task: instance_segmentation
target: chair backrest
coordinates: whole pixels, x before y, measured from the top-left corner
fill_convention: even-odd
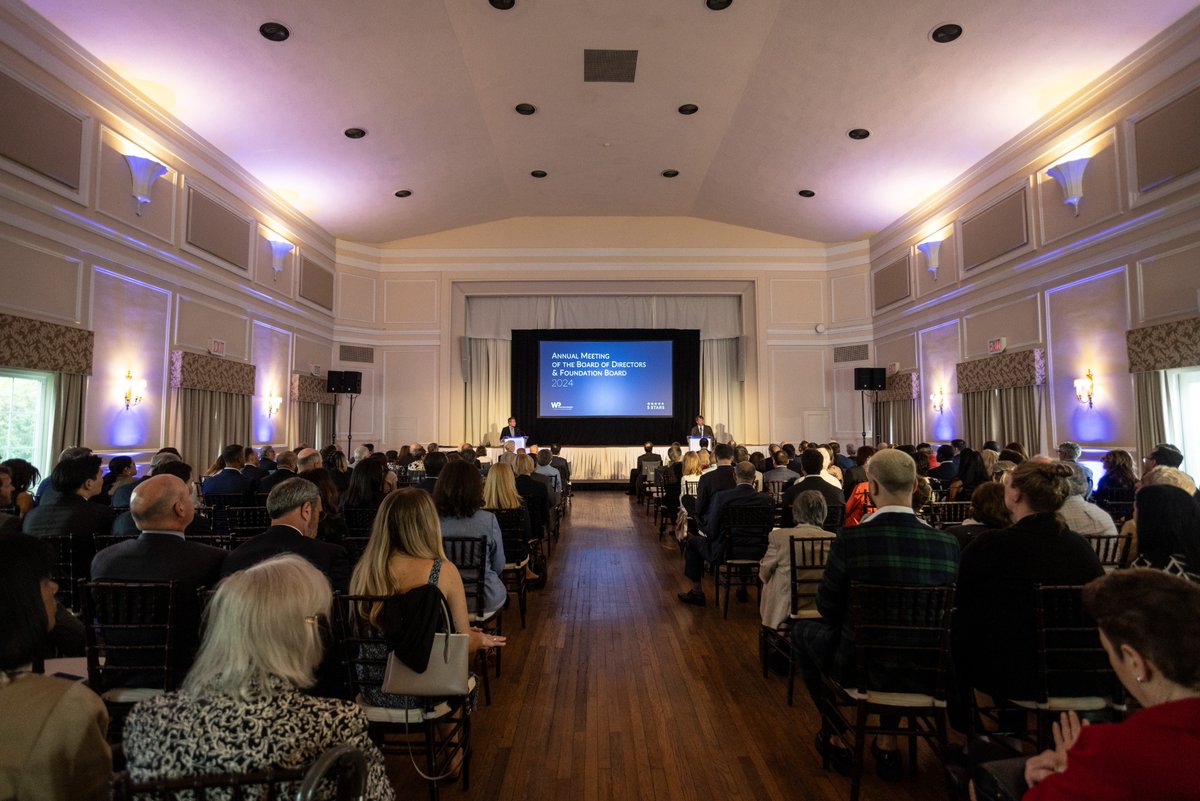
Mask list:
[[[802,605],[811,607],[815,601],[817,589],[821,582],[823,570],[827,562],[829,551],[837,537],[800,537],[790,536],[789,540],[790,558],[791,612],[794,616]]]
[[[242,493],[208,493],[203,496],[205,505],[212,508],[224,508],[232,506],[244,506],[246,502],[246,495]]]
[[[382,632],[370,624],[365,611],[374,605],[386,602],[390,596],[348,595],[335,595],[333,599],[333,618],[332,625],[335,653],[345,668],[353,696],[379,693],[388,659],[388,649]]]
[[[362,536],[369,537],[373,523],[377,513],[377,509],[368,507],[345,507],[343,513],[349,532],[353,536]]]
[[[235,537],[251,537],[263,533],[271,524],[270,515],[265,507],[229,506],[224,509],[227,533]]]
[[[652,454],[641,462],[641,472],[643,477],[648,481],[653,480],[656,469],[662,465],[662,459],[656,454]]]
[[[103,549],[119,543],[137,538],[138,534],[116,535],[93,534],[93,538],[94,546],[97,553]]]
[[[55,597],[64,606],[75,611],[79,609],[76,591],[78,580],[85,577],[76,575],[73,560],[74,550],[71,533],[40,535],[39,539],[50,544],[53,551],[52,572],[52,577],[59,586],[59,590]]]
[[[950,653],[950,636],[955,586],[877,585],[852,582],[849,621],[853,634],[857,684],[860,691],[920,693],[945,701]]]
[[[506,561],[512,563],[520,563],[528,554],[529,529],[528,512],[522,508],[515,509],[491,509],[485,510],[495,515],[501,531]]]
[[[86,640],[86,655],[89,686],[99,694],[116,687],[134,686],[166,690],[174,690],[182,678],[176,669],[175,640],[176,635],[177,587],[176,582],[88,582],[81,579],[79,587]]]
[[[1052,697],[1091,696],[1111,697],[1120,693],[1121,689],[1101,642],[1096,624],[1083,610],[1082,585],[1038,585],[1034,588],[1037,632],[1038,665],[1041,676],[1041,696],[1035,700],[1043,702]]]
[[[216,534],[202,534],[198,535],[186,534],[186,541],[210,546],[228,550],[231,546],[231,542],[229,537]]]
[[[466,596],[468,611],[473,614],[482,614],[485,610],[485,579],[488,565],[487,542],[486,534],[472,537],[443,537],[443,547],[449,560],[457,567],[462,579]]]
[[[967,519],[970,513],[971,502],[954,501],[952,502],[937,502],[930,504],[931,521],[933,525],[943,527],[960,523]]]
[[[557,506],[560,500],[560,493],[554,488],[554,477],[536,472],[530,475],[536,481],[544,485],[547,491],[548,504],[551,506]]]
[[[767,481],[764,485],[764,492],[770,496],[777,506],[780,504],[788,482],[784,481]]]
[[[1086,534],[1085,537],[1096,553],[1103,567],[1108,568],[1120,567],[1128,563],[1132,536],[1128,534],[1114,536],[1110,535]]]
[[[774,504],[740,504],[725,506],[721,511],[720,525],[725,559],[761,559],[766,551],[769,535],[774,525]]]

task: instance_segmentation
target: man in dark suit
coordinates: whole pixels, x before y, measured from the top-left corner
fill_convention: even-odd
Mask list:
[[[216,474],[204,479],[202,487],[206,499],[212,496],[241,496],[243,504],[251,502],[255,491],[255,482],[241,473],[244,462],[244,448],[239,444],[232,444],[224,448],[221,455],[225,467]]]
[[[187,487],[191,487],[192,469],[189,465],[172,457],[172,459],[159,463],[148,477],[139,482],[138,487],[152,476],[172,476],[178,478]],[[115,535],[136,536],[141,532],[131,510],[126,510],[115,519],[111,532]],[[188,536],[212,534],[212,522],[202,515],[196,514],[183,533]]]
[[[718,464],[716,469],[702,475],[698,481],[694,509],[689,509],[689,514],[697,518],[701,531],[705,531],[702,523],[714,496],[720,491],[733,488],[736,484],[735,470],[732,463],[733,457],[733,448],[724,443],[718,443],[713,450]],[[681,502],[687,503],[688,499],[684,498]]]
[[[714,432],[711,426],[706,425],[703,416],[699,415],[695,419],[695,425],[690,429],[689,436],[708,437],[711,441],[714,437]]]
[[[295,453],[291,451],[285,451],[277,455],[277,466],[276,470],[260,480],[256,488],[256,493],[261,494],[269,493],[277,484],[297,476],[296,466],[297,458]]]
[[[277,468],[276,459],[276,451],[271,445],[264,445],[259,452],[259,466],[268,473],[272,472]]]
[[[797,620],[791,633],[797,671],[801,674],[818,710],[824,709],[821,673],[827,672],[844,686],[853,686],[854,677],[854,646],[849,621],[850,583],[940,586],[956,582],[959,562],[959,545],[953,536],[925,525],[912,511],[912,497],[918,484],[916,464],[910,456],[896,449],[884,449],[872,456],[865,465],[869,490],[878,510],[857,526],[843,529],[831,548],[816,599],[820,620]],[[879,736],[873,745],[879,775],[885,779],[899,778],[901,767],[893,736]],[[839,733],[833,720],[826,720],[818,737],[818,748],[827,752],[838,771],[847,772],[852,761],[848,750],[831,742]],[[880,721],[886,726],[896,721]]]
[[[301,478],[290,478],[274,486],[267,498],[267,506],[272,525],[263,533],[243,543],[225,558],[221,576],[229,575],[282,553],[294,553],[306,559],[327,576],[334,591],[347,593],[352,565],[343,546],[315,540],[321,509],[320,494],[315,484]]]
[[[34,493],[34,499],[35,505],[40,505],[44,502],[48,503],[57,499],[58,491],[54,489],[51,476],[46,476],[39,484]],[[93,453],[92,449],[79,446],[64,448],[60,453],[56,464],[68,460],[90,455]]]
[[[566,491],[569,487],[570,475],[570,466],[568,461],[560,455],[561,451],[561,445],[557,443],[552,443],[550,448],[552,455],[551,464],[560,472],[561,484]]]
[[[225,550],[186,541],[185,532],[194,520],[194,509],[187,483],[175,475],[161,473],[142,481],[132,495],[130,512],[140,534],[137,538],[124,541],[99,551],[91,563],[91,578],[96,581],[177,582],[176,599],[176,637],[174,644],[176,679],[182,679],[191,663],[199,643],[201,607],[197,594],[199,587],[213,588],[219,579],[222,563],[226,556]]]
[[[652,462],[656,467],[662,463],[662,457],[653,452],[653,442],[645,442],[643,447],[645,452],[637,457],[635,468],[630,471],[630,480],[627,495],[638,495],[645,473],[645,465]]]
[[[102,488],[101,470],[102,462],[100,457],[94,454],[60,461],[50,477],[56,494],[26,514],[23,523],[23,532],[39,536],[71,534],[73,579],[86,577],[95,551],[93,538],[95,534],[109,535],[116,515],[110,506],[89,502]]]
[[[801,452],[800,461],[804,477],[791,485],[781,498],[781,527],[789,528],[795,525],[792,513],[792,505],[801,492],[812,490],[820,492],[826,500],[827,508],[844,507],[845,503],[843,491],[821,476],[823,465],[823,455],[816,449],[810,448]]]
[[[428,453],[424,460],[425,472],[425,476],[416,486],[432,495],[437,479],[448,460],[446,454],[440,451],[436,451]]]
[[[244,453],[244,465],[241,469],[241,473],[252,480],[256,485],[263,478],[268,475],[268,471],[260,466],[258,454],[253,447],[246,447]]]
[[[931,469],[928,474],[929,479],[940,481],[943,485],[948,487],[950,483],[957,475],[957,466],[955,460],[955,450],[953,446],[948,444],[943,444],[936,450],[937,467]]]
[[[506,425],[502,430],[500,436],[501,443],[507,439],[527,436],[527,434],[517,426],[516,418],[510,417]]]
[[[537,539],[548,534],[551,523],[549,491],[546,486],[532,477],[534,467],[532,458],[525,454],[520,454],[515,461],[513,467],[516,474],[515,487],[518,493],[525,501],[530,514],[532,537]]]
[[[679,599],[685,603],[703,606],[706,600],[701,584],[705,562],[716,563],[721,561],[725,554],[724,532],[722,528],[722,517],[730,509],[736,507],[761,507],[764,511],[764,543],[772,527],[774,503],[770,496],[755,490],[756,470],[751,462],[741,462],[733,470],[736,483],[734,487],[717,492],[709,507],[707,516],[700,519],[701,530],[708,533],[689,536],[684,553],[684,574],[693,584],[691,589],[678,595]],[[739,592],[739,600],[743,597],[743,592]]]

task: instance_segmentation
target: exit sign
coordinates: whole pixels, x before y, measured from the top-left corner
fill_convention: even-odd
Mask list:
[[[224,340],[215,339],[210,339],[208,351],[212,356],[224,356],[226,344]]]
[[[1006,338],[1004,337],[993,339],[988,341],[988,354],[991,355],[999,354],[1004,352],[1006,348]]]

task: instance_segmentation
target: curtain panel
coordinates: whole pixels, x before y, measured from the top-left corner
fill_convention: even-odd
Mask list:
[[[744,382],[739,380],[738,359],[739,340],[735,338],[723,339],[706,339],[702,337],[700,345],[700,412],[713,426],[715,438],[720,442],[726,442],[732,439],[745,443],[744,418]]]
[[[236,443],[243,444],[251,442],[252,420],[252,396],[198,389],[178,388],[173,390],[172,399],[173,441],[187,462],[193,466],[195,478],[199,478],[216,459],[225,446]]]
[[[498,443],[501,426],[506,424],[511,412],[511,358],[512,344],[510,339],[483,339],[471,338],[467,340],[470,363],[469,378],[466,384],[466,430],[468,439],[473,443]]]
[[[297,425],[295,437],[295,442],[311,444],[319,448],[321,444],[318,438],[318,423],[319,413],[318,408],[319,404],[314,402],[296,401],[295,406],[297,417]]]
[[[1167,377],[1164,369],[1133,373],[1135,396],[1135,417],[1137,425],[1137,446],[1140,456],[1148,455],[1155,446],[1167,440],[1167,422],[1171,411],[1168,406]]]
[[[917,444],[919,425],[916,402],[910,399],[878,401],[874,402],[874,429],[877,442],[884,442],[892,444]]]
[[[319,448],[334,443],[335,435],[335,412],[336,408],[334,404],[318,403],[317,408],[317,427],[315,435],[315,443],[320,443],[315,447]]]
[[[1021,386],[962,393],[964,437],[970,447],[978,449],[988,440],[995,440],[1000,443],[1021,442],[1031,454],[1040,451],[1044,401],[1044,388],[1040,386]]]
[[[60,452],[67,447],[80,446],[84,444],[84,414],[86,407],[86,398],[88,375],[60,372],[54,375],[53,387],[54,399],[54,413],[51,425],[50,457],[56,460]]]

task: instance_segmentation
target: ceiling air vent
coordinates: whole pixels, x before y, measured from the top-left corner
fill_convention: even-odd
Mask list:
[[[634,82],[638,55],[638,50],[599,50],[584,49],[584,82]]]
[[[374,360],[374,351],[372,347],[349,345],[341,345],[339,352],[339,360],[342,362],[373,364]]]
[[[868,358],[868,345],[864,344],[855,345],[839,346],[834,348],[834,363],[866,361]]]

